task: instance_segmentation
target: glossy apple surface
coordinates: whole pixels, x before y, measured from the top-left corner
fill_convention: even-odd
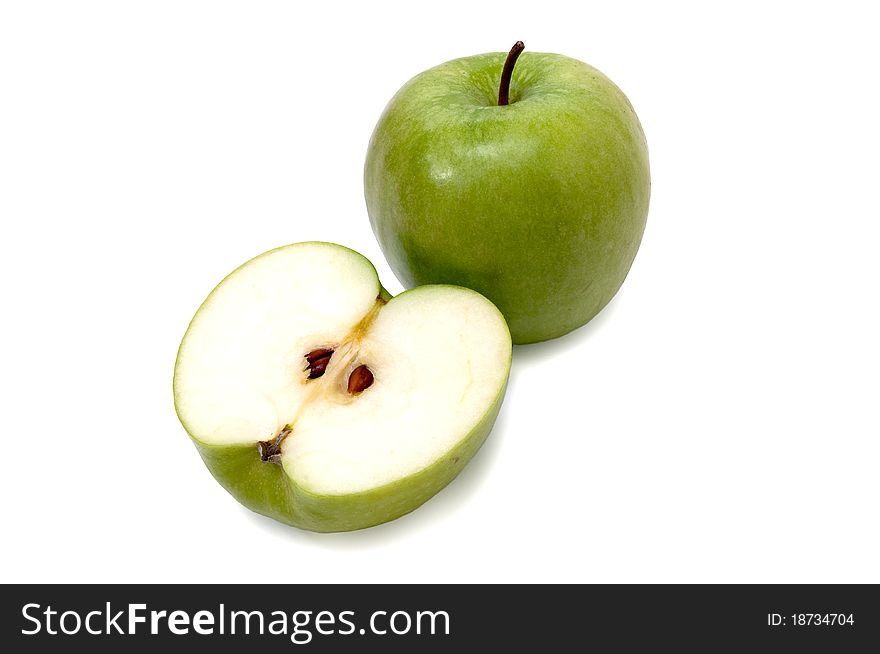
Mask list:
[[[580,61],[556,54],[524,52],[513,69],[509,105],[498,106],[499,81],[506,54],[493,53],[453,60],[424,72],[407,83],[389,102],[372,135],[365,164],[365,198],[373,230],[393,271],[406,287],[443,282],[472,288],[490,299],[504,313],[516,344],[556,338],[586,323],[610,301],[627,275],[642,238],[649,206],[650,180],[647,145],[639,120],[624,93],[599,71]]]

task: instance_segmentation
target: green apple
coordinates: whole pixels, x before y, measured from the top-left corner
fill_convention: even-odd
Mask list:
[[[560,336],[586,323],[607,304],[620,287],[631,266],[644,230],[651,191],[647,144],[636,113],[622,91],[597,70],[584,63],[558,54],[526,53],[516,60],[523,47],[519,42],[509,54],[491,53],[454,60],[419,74],[399,90],[384,111],[371,138],[365,164],[365,198],[373,230],[395,274],[406,287],[435,283],[455,284],[474,289],[493,301],[506,317],[515,343],[528,343]]]
[[[502,401],[510,367],[511,339],[503,316],[488,300],[470,289],[441,285],[420,287],[391,298],[381,286],[374,266],[360,254],[338,245],[314,242],[290,245],[259,255],[233,272],[214,289],[193,317],[179,349],[173,383],[176,412],[210,471],[221,485],[246,507],[286,523],[314,531],[343,531],[369,527],[398,517],[420,506],[450,482],[473,456],[491,430]]]

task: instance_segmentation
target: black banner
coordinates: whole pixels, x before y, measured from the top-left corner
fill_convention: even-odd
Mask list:
[[[651,643],[665,651],[714,651],[738,646],[786,651],[861,651],[880,642],[880,597],[877,586],[815,585],[762,586],[758,585],[588,586],[511,585],[489,586],[433,585],[215,585],[8,585],[2,587],[0,644],[7,651],[61,651],[82,646],[93,652],[119,652],[119,647],[135,644],[162,648],[162,652],[191,651],[193,646],[207,645],[214,651],[288,651],[336,652],[367,648],[393,652],[443,652],[461,646],[491,644],[493,651],[509,647],[519,651],[574,651],[599,646],[625,652]]]

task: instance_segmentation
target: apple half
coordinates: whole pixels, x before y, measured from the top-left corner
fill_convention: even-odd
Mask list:
[[[333,243],[307,242],[278,248],[250,260],[223,280],[200,306],[183,339],[177,358],[173,382],[176,413],[217,482],[247,508],[290,525],[321,532],[356,530],[389,521],[414,510],[447,485],[476,453],[490,431],[501,406],[511,363],[511,338],[505,320],[493,304],[473,290],[445,285],[421,286],[392,298],[382,287],[372,263],[358,253]]]

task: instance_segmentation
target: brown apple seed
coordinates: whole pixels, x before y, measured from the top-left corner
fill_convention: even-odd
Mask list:
[[[321,377],[325,372],[334,351],[326,348],[318,348],[305,355],[306,360],[308,364],[306,368],[309,372],[308,379],[315,379]]]
[[[347,391],[351,394],[359,394],[372,385],[374,377],[369,368],[365,365],[360,365],[352,371],[348,381]]]

